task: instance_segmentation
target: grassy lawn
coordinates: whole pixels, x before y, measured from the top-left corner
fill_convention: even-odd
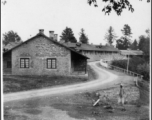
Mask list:
[[[64,85],[77,83],[84,82],[86,81],[95,79],[95,72],[90,68],[92,67],[88,66],[88,74],[89,74],[88,78],[86,77],[80,77],[64,76],[4,76],[3,79],[3,85],[4,93],[8,93],[22,91],[30,90],[35,89],[39,89],[49,87],[60,85]]]

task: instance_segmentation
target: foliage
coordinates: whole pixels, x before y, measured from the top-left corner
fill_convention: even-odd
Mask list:
[[[129,25],[127,24],[125,24],[122,30],[121,29],[123,36],[115,42],[117,43],[116,46],[119,50],[120,49],[125,50],[129,48],[131,44],[130,41],[131,36],[132,32],[131,34],[131,29]]]
[[[149,61],[150,53],[150,39],[149,30],[146,30],[147,36],[140,35],[142,36],[139,37],[139,41],[138,48],[143,51],[145,59],[148,61]]]
[[[129,60],[129,64],[128,69],[130,71],[132,71],[136,73],[140,74],[144,76],[143,78],[146,80],[149,80],[149,65],[150,64],[146,63],[145,59],[138,57],[135,56],[133,57]],[[127,64],[128,60],[115,60],[111,62],[111,66],[112,65],[125,69],[127,69]]]
[[[103,2],[108,3],[102,10],[104,13],[109,15],[113,9],[115,11],[117,15],[121,15],[121,14],[124,9],[128,9],[129,11],[134,12],[134,9],[131,3],[127,0],[102,0]],[[98,7],[97,1],[95,0],[88,0],[88,3],[89,5],[94,4],[95,7]],[[150,0],[147,0],[147,2],[150,2]]]
[[[108,3],[102,10],[103,13],[104,11],[104,13],[109,15],[113,9],[115,11],[117,15],[121,15],[121,14],[124,9],[128,9],[129,11],[134,12],[134,9],[132,5],[129,1],[130,0],[102,0],[103,2]],[[87,0],[89,5],[94,4],[95,7],[98,7],[97,1],[95,0]],[[4,5],[8,2],[6,0],[2,0],[2,4]],[[147,0],[147,2],[150,2],[150,0]],[[143,0],[139,0],[141,1]]]
[[[62,41],[63,39],[65,42],[69,42],[76,43],[77,41],[75,37],[74,38],[74,34],[71,28],[66,27],[64,31],[63,29],[62,35],[60,36]]]
[[[4,5],[8,2],[5,0],[3,0],[2,3]]]
[[[3,34],[3,38],[2,41],[3,39],[3,44],[6,45],[10,43],[11,42],[22,42],[21,37],[15,32],[11,30],[12,31],[8,31],[8,32]]]
[[[112,65],[125,69],[127,68],[127,60],[114,60],[111,62],[111,66]]]
[[[111,45],[112,45],[112,44],[117,37],[114,32],[114,28],[113,30],[112,26],[110,26],[107,33],[106,32],[105,39],[106,39],[108,44]]]
[[[80,34],[79,41],[82,43],[87,44],[89,40],[85,33],[84,34],[84,29],[82,27]]]
[[[40,89],[48,87],[51,87],[59,85],[65,85],[77,83],[83,82],[89,79],[85,78],[78,77],[66,76],[45,76],[47,75],[43,76],[36,76],[30,75],[32,76],[26,76],[28,75],[24,76],[23,75],[21,76],[5,76],[3,77],[4,85],[3,90],[4,88],[4,93],[16,92],[30,90],[36,89]]]
[[[130,45],[130,49],[133,50],[137,50],[138,48],[138,44],[136,40],[136,38],[133,43]]]
[[[131,31],[131,27],[127,24],[125,24],[122,30],[121,30],[125,38],[130,39],[132,32]]]
[[[146,63],[145,62],[145,60],[143,58],[134,56],[134,57],[129,60],[129,70],[134,72],[138,72],[137,67],[138,65]]]
[[[150,65],[147,63],[143,63],[145,64],[139,64],[137,67],[137,71],[138,73],[143,75],[143,79],[148,80],[149,80],[150,76],[150,71],[149,73],[150,69]]]
[[[129,48],[131,43],[130,44],[130,40],[129,42],[125,37],[122,37],[116,41],[116,47],[121,50],[125,50]]]
[[[147,33],[147,37],[150,38],[150,30],[148,28],[145,32]]]
[[[150,38],[149,37],[141,36],[139,38],[139,46],[138,44],[139,49],[143,51],[145,55],[149,55],[150,53],[149,54],[150,44]]]

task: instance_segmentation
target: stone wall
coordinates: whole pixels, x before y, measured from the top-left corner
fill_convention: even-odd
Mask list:
[[[68,75],[70,74],[71,64],[71,56],[70,51],[65,48],[53,43],[53,42],[43,37],[39,37],[41,36],[38,37],[33,40],[32,40],[26,43],[25,43],[19,47],[15,48],[12,52],[12,74],[15,75]],[[46,63],[47,58],[56,58],[57,62],[57,68],[55,69],[47,69]],[[30,58],[30,67],[28,68],[20,68],[20,58]]]

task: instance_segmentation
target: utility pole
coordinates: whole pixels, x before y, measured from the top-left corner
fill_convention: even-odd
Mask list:
[[[129,54],[128,52],[128,56],[127,67],[127,74],[128,74],[129,62]],[[129,53],[129,48],[128,51]]]

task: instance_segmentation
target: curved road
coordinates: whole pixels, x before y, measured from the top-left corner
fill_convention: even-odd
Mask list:
[[[116,80],[118,76],[105,70],[98,67],[97,67],[96,63],[98,62],[92,62],[88,64],[94,69],[94,70],[97,74],[98,76],[99,77],[95,80],[83,83],[75,84],[73,85],[61,86],[50,88],[42,89],[38,90],[34,90],[22,92],[12,93],[8,94],[4,94],[4,102],[7,102],[15,100],[19,100],[35,97],[45,96],[48,95],[50,96],[58,94],[69,93],[67,94],[74,93],[88,91],[92,90],[96,90],[100,88],[100,86],[106,83],[112,82],[112,81]]]

